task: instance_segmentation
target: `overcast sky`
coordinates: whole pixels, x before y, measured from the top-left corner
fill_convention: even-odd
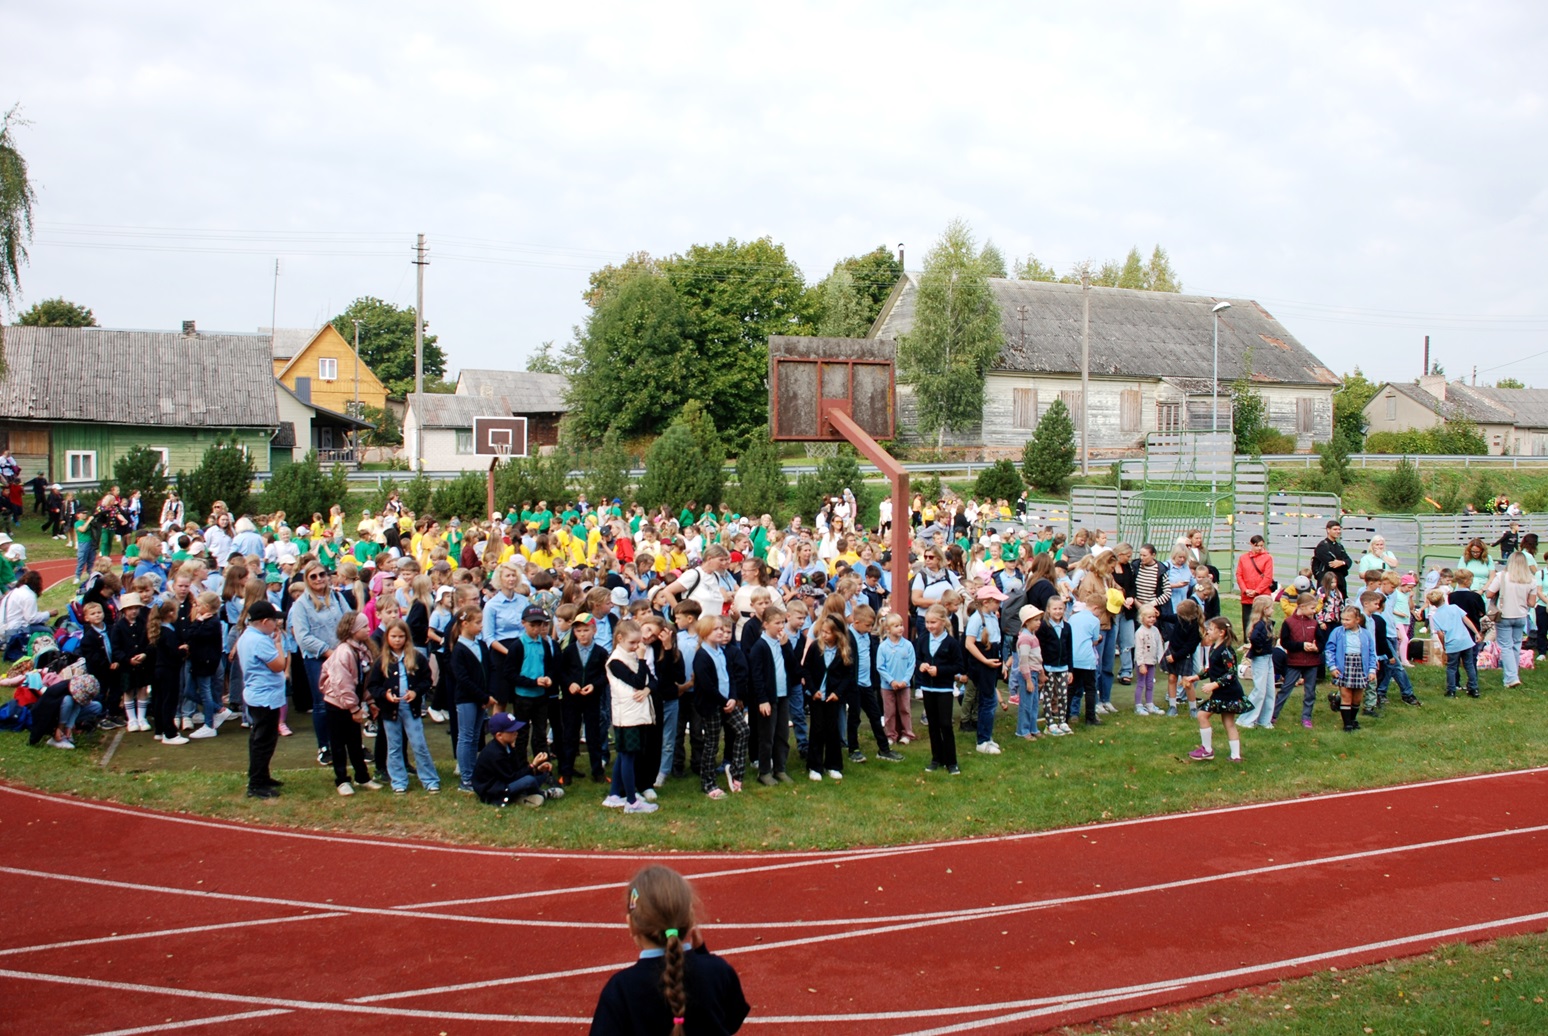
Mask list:
[[[1548,198],[1547,9],[1533,4],[1079,4],[816,4],[740,5],[457,3],[0,3],[7,45],[0,67],[0,106],[19,102],[31,124],[16,131],[39,194],[31,265],[22,272],[26,303],[59,294],[92,307],[103,326],[250,331],[269,324],[277,256],[279,325],[316,327],[360,294],[413,304],[413,234],[429,236],[425,313],[454,367],[517,367],[541,340],[569,341],[589,271],[639,249],[665,255],[699,242],[772,236],[815,282],[841,257],[903,242],[913,269],[950,218],[960,216],[1012,258],[1032,251],[1058,269],[1163,244],[1188,293],[1256,298],[1334,370],[1405,379],[1418,375],[1424,333],[1449,375],[1514,376],[1548,388],[1548,284],[1543,261]]]

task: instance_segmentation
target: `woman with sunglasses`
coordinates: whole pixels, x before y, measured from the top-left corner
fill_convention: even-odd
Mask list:
[[[332,589],[329,574],[321,564],[315,560],[308,563],[303,572],[306,590],[290,609],[287,623],[301,653],[304,671],[311,691],[313,725],[318,745],[317,760],[320,765],[328,765],[331,761],[324,703],[319,682],[323,663],[338,645],[337,628],[347,609],[341,594]]]

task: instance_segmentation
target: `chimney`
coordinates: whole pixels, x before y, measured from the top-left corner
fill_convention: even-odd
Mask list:
[[[1447,381],[1445,375],[1428,373],[1419,379],[1419,384],[1422,389],[1442,401],[1446,400]]]
[[[196,322],[193,320],[184,320],[182,323],[182,334],[185,336],[192,336],[196,334]]]

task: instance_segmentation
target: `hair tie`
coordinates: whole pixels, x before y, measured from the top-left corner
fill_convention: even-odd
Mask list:
[[[664,937],[668,939],[679,937],[679,930],[676,928],[667,928],[664,933]]]
[[[674,1016],[673,1021],[674,1025],[685,1025],[685,1019],[680,1016]]]

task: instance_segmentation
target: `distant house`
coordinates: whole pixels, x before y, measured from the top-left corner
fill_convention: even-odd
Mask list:
[[[281,382],[275,380],[279,417],[279,429],[270,445],[268,470],[276,471],[314,451],[323,465],[339,464],[354,465],[360,460],[355,444],[357,432],[375,427],[369,422],[304,401]]]
[[[459,373],[455,394],[409,393],[403,423],[405,451],[412,465],[414,457],[422,455],[426,470],[454,470],[487,467],[487,460],[473,455],[472,419],[481,416],[522,416],[528,418],[528,451],[534,454],[558,444],[561,419],[567,411],[568,380],[561,375],[531,372],[466,369]],[[417,438],[422,437],[422,447],[416,449]]]
[[[1397,432],[1430,429],[1448,420],[1463,419],[1476,423],[1492,454],[1548,454],[1548,389],[1502,389],[1467,385],[1460,381],[1448,382],[1443,375],[1426,375],[1414,383],[1387,383],[1381,386],[1363,410],[1370,432]]]
[[[1220,298],[1092,286],[1090,290],[1089,432],[1092,451],[1124,451],[1142,447],[1147,433],[1209,429],[1213,420],[1213,308]],[[983,446],[995,450],[1021,449],[1054,399],[1062,399],[1074,419],[1078,444],[1080,431],[1083,292],[1079,285],[993,278],[989,282],[1000,309],[1005,345],[987,376],[983,421],[943,440],[949,445]],[[1339,378],[1268,312],[1252,300],[1234,299],[1219,319],[1220,428],[1230,428],[1229,384],[1247,374],[1266,402],[1270,426],[1295,438],[1302,450],[1332,435],[1332,396]],[[896,339],[912,330],[920,275],[905,273],[885,303],[868,336]],[[898,388],[900,438],[918,442],[912,390],[901,383]]]
[[[0,439],[12,449],[28,476],[40,469],[67,488],[112,480],[114,462],[135,445],[160,451],[166,471],[190,470],[198,465],[206,448],[218,440],[234,440],[250,453],[259,469],[268,467],[270,443],[280,424],[269,342],[253,334],[199,334],[190,320],[181,333],[80,328],[4,327],[5,374],[0,375]]]
[[[318,329],[259,328],[259,334],[272,339],[273,376],[302,401],[338,414],[350,414],[357,397],[361,405],[380,409],[386,405],[387,393],[385,387],[367,364],[360,363],[357,370],[354,348],[330,323]]]

